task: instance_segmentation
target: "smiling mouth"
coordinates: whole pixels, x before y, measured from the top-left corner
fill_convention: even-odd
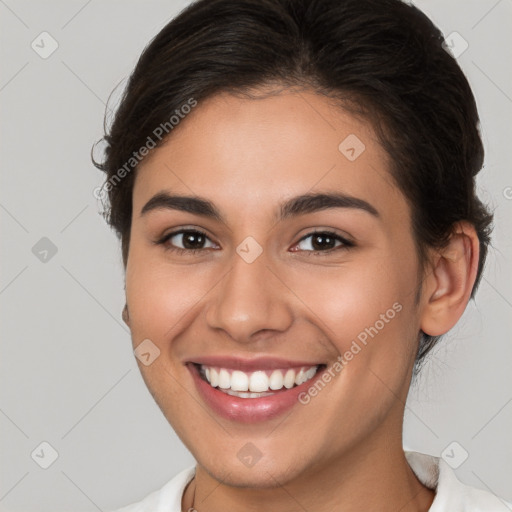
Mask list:
[[[326,368],[326,364],[319,364],[311,366],[303,366],[295,368],[287,368],[268,370],[259,370],[248,372],[214,366],[192,363],[196,368],[200,378],[212,387],[226,394],[242,398],[260,398],[284,392],[311,380],[321,371]]]

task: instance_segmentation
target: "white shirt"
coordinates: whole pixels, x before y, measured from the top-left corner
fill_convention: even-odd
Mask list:
[[[479,490],[465,485],[458,480],[450,466],[442,459],[428,455],[410,451],[405,451],[406,458],[410,466],[418,478],[426,487],[435,490],[436,496],[428,512],[512,512],[512,505],[485,491]],[[153,492],[140,501],[112,512],[181,512],[181,503],[184,490],[195,474],[195,465],[180,472],[159,490]]]

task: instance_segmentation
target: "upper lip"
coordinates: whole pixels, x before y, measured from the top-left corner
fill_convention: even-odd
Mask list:
[[[189,363],[194,363],[207,366],[245,371],[266,370],[305,367],[310,367],[323,364],[322,362],[318,362],[301,360],[293,360],[268,356],[260,356],[249,359],[245,358],[229,356],[213,355],[215,356],[202,356],[186,361]]]

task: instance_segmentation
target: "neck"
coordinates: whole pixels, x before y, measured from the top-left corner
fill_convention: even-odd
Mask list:
[[[428,512],[434,497],[434,492],[421,484],[412,471],[406,460],[401,443],[380,442],[377,447],[365,443],[364,450],[360,447],[309,469],[292,480],[287,480],[282,476],[278,479],[274,478],[275,486],[263,488],[238,487],[217,481],[200,465],[196,465],[196,476],[184,493],[182,501],[182,508],[185,512],[192,508],[198,512],[225,512],[225,510],[265,510],[269,512],[294,512],[299,509],[321,512],[330,512],[334,510],[353,512],[372,509],[384,512]]]

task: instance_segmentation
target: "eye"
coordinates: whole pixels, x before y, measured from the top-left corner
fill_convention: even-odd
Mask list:
[[[164,246],[165,250],[180,253],[194,254],[206,249],[215,249],[219,247],[202,231],[195,229],[182,229],[167,234],[159,240],[156,241],[155,244]],[[311,233],[303,237],[291,250],[295,252],[299,251],[313,253],[330,253],[335,250],[346,249],[354,247],[354,243],[339,235],[331,231],[322,231],[318,230]]]
[[[302,238],[296,246],[301,251],[312,252],[316,253],[323,252],[323,253],[330,252],[336,249],[347,249],[354,246],[354,243],[331,231],[316,231],[309,234]],[[297,249],[293,249],[292,250],[297,251]]]
[[[169,233],[155,243],[159,245],[164,245],[166,250],[173,251],[180,253],[193,253],[208,248],[215,248],[217,247],[209,238],[205,233],[196,229],[182,229],[180,230]]]

